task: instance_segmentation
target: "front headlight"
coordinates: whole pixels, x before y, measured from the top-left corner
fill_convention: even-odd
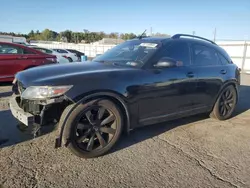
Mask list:
[[[71,85],[69,86],[31,86],[26,89],[21,95],[22,98],[27,99],[45,99],[60,96],[67,92],[72,86]]]

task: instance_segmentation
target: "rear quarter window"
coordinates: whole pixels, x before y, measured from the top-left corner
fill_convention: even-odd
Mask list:
[[[219,53],[218,54],[219,58],[222,64],[225,65],[230,64],[232,63],[228,61],[224,56]]]

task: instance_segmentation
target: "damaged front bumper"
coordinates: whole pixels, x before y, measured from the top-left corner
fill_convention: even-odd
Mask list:
[[[16,99],[18,97],[12,97],[9,102],[10,109],[13,116],[19,121],[27,126],[31,126],[32,125],[35,123],[35,116],[27,112],[23,112],[25,111],[21,108],[19,106]]]
[[[70,104],[70,101],[66,100],[64,96],[63,96],[57,98],[44,100],[27,100],[23,99],[18,95],[13,95],[10,100],[9,103],[10,109],[12,113],[12,114],[16,119],[22,123],[27,126],[32,126],[35,124],[40,125],[42,126],[50,123],[53,122],[59,121],[61,114],[66,107],[66,106]]]

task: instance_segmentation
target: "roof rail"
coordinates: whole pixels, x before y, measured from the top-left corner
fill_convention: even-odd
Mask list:
[[[201,37],[193,35],[185,34],[176,34],[170,38],[174,39],[178,39],[183,36],[185,37],[189,37],[201,39],[209,42],[213,44],[218,45],[216,43],[208,39]]]

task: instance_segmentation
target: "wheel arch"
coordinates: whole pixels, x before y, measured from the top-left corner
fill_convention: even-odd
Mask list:
[[[230,85],[234,86],[235,89],[237,94],[237,101],[235,102],[238,102],[239,93],[238,88],[238,82],[235,80],[229,80],[225,82],[224,83],[221,87],[213,103],[213,108],[218,98],[221,94],[224,89],[228,86]]]
[[[70,115],[77,106],[83,103],[86,103],[92,100],[98,99],[99,98],[108,99],[118,105],[123,114],[126,114],[124,119],[123,119],[125,127],[124,128],[124,132],[125,130],[128,134],[129,133],[130,127],[130,116],[127,104],[122,96],[114,92],[110,91],[104,91],[100,92],[97,92],[86,95],[80,99],[75,103],[73,103],[72,108],[70,108],[66,114],[66,116],[63,121],[60,127],[59,128],[60,133],[58,138],[56,138],[55,148],[61,147],[62,143],[62,139],[64,132],[64,128],[68,118],[69,118]]]
[[[238,80],[230,80],[226,81],[223,85],[221,90],[220,91],[220,95],[222,91],[225,87],[226,87],[230,85],[234,86],[234,87],[236,91],[237,97],[237,101],[238,103],[239,91],[239,87],[238,89],[239,83],[236,81]]]

